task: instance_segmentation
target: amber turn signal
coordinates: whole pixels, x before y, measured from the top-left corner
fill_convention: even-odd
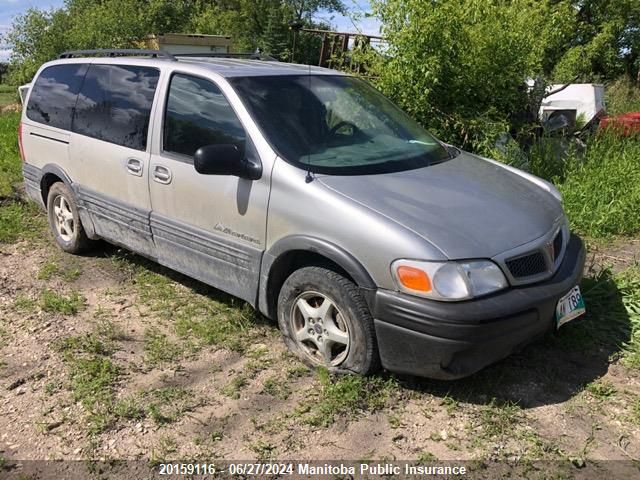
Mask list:
[[[397,277],[400,282],[405,288],[422,292],[430,292],[432,288],[431,282],[427,274],[423,270],[413,267],[404,265],[398,267],[396,273],[397,273]]]

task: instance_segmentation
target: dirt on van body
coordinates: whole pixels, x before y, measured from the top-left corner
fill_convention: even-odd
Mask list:
[[[621,471],[640,476],[640,370],[619,354],[631,331],[622,321],[613,331],[598,327],[609,322],[608,312],[622,311],[614,298],[602,308],[470,378],[450,383],[381,373],[369,378],[347,376],[334,378],[323,372],[311,372],[286,351],[276,326],[253,311],[250,307],[217,291],[106,244],[98,244],[93,254],[79,257],[61,253],[44,231],[41,239],[0,246],[0,467],[8,468],[26,460],[139,460],[153,465],[166,460],[343,460],[380,462],[410,460],[416,462],[467,461],[479,476],[493,477],[491,466],[505,465],[523,472],[525,477],[586,476]],[[622,270],[633,263],[638,250],[637,240],[606,251],[594,249],[591,276],[610,256]]]

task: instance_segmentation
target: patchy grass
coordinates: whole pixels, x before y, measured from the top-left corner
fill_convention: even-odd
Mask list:
[[[637,425],[640,425],[640,398],[636,398],[632,406],[632,418],[633,422]]]
[[[515,428],[522,416],[522,410],[517,404],[510,402],[501,403],[494,398],[488,404],[481,407],[477,420],[478,425],[475,430],[476,435],[475,440],[484,439],[500,439],[512,436]]]
[[[181,416],[197,407],[200,403],[192,391],[179,387],[165,387],[146,391],[124,398],[116,403],[113,410],[116,417],[128,420],[140,420],[148,417],[158,425],[164,425],[172,423],[178,420]]]
[[[67,282],[71,282],[77,279],[82,273],[82,269],[77,265],[61,265],[60,261],[53,259],[48,259],[40,268],[37,278],[41,280],[49,280],[54,277],[59,277]]]
[[[244,387],[248,385],[248,381],[246,377],[240,374],[231,380],[222,390],[222,394],[233,399],[239,399],[241,391]]]
[[[273,396],[282,400],[288,399],[292,392],[289,383],[289,379],[284,379],[274,375],[266,379],[263,383],[263,388],[262,393]]]
[[[145,362],[152,366],[173,362],[182,356],[183,351],[177,343],[171,342],[165,334],[155,327],[151,327],[145,330],[144,337]]]
[[[80,336],[63,339],[56,344],[56,348],[62,355],[63,359],[69,370],[70,387],[75,401],[80,402],[88,413],[89,429],[90,433],[99,433],[110,427],[114,420],[113,408],[114,400],[114,387],[119,378],[121,370],[109,357],[115,349],[108,338],[104,338],[97,332]]]
[[[186,339],[192,339],[200,345],[211,345],[222,346],[230,350],[242,352],[251,344],[253,339],[263,337],[273,331],[254,309],[244,302],[222,293],[193,280],[180,276],[184,283],[178,283],[172,280],[176,273],[124,252],[113,260],[115,265],[130,277],[136,286],[140,301],[161,318],[171,323],[177,335]]]
[[[29,312],[33,312],[37,310],[38,306],[38,302],[24,294],[19,294],[15,299],[13,305],[17,311],[26,313]]]
[[[608,399],[616,394],[616,390],[614,386],[609,383],[605,381],[595,381],[590,383],[586,386],[585,390],[591,394],[595,399],[603,401]]]
[[[48,289],[44,289],[40,296],[40,306],[44,312],[59,313],[65,315],[74,315],[84,308],[85,300],[78,292],[74,291],[67,295],[60,294]]]
[[[298,412],[303,416],[305,423],[315,426],[326,427],[332,424],[338,416],[356,416],[360,413],[365,411],[369,413],[384,408],[388,403],[397,387],[396,381],[392,378],[385,379],[381,377],[346,376],[332,377],[326,369],[319,369],[317,375],[321,387],[314,397],[304,401],[298,408]]]
[[[9,338],[9,334],[1,325],[0,328],[0,348],[2,348],[6,345]]]

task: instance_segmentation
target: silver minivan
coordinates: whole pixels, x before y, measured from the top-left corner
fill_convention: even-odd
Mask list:
[[[166,54],[158,51],[71,51],[40,68],[28,91],[18,132],[27,194],[46,209],[55,240],[64,251],[80,254],[98,238],[117,244],[242,299],[279,324],[287,346],[308,364],[340,372],[371,373],[381,366],[391,371],[445,379],[466,377],[585,312],[578,286],[586,254],[581,240],[569,231],[559,192],[548,182],[503,164],[462,151],[433,137],[365,81],[337,71],[258,59]]]

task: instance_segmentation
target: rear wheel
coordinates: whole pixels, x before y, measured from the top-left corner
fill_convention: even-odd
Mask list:
[[[58,245],[66,252],[75,254],[88,250],[91,246],[92,242],[86,235],[80,219],[75,199],[70,188],[60,181],[52,185],[48,193],[47,202],[48,217],[51,230]]]
[[[365,301],[358,287],[352,282],[340,274],[321,267],[306,267],[296,271],[286,280],[281,289],[278,301],[278,322],[287,346],[307,364],[313,367],[323,366],[332,371],[370,374],[379,368],[377,346],[373,321]]]

